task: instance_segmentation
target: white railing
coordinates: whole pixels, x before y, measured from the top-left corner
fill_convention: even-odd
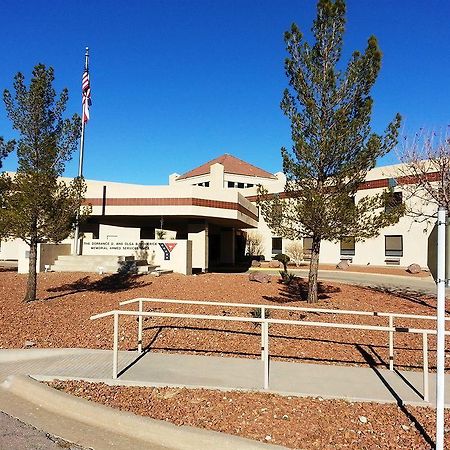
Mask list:
[[[143,312],[143,302],[178,304],[199,305],[214,306],[235,307],[260,309],[262,319],[266,319],[266,310],[277,310],[294,311],[309,312],[338,315],[351,315],[377,317],[385,317],[389,320],[387,326],[394,329],[388,332],[389,358],[389,370],[394,371],[394,340],[395,332],[402,332],[402,327],[395,327],[395,319],[412,319],[436,321],[437,316],[418,315],[399,313],[391,313],[371,311],[341,310],[307,307],[299,307],[258,304],[232,303],[222,302],[182,300],[155,298],[136,298],[129,300],[123,301],[118,304],[122,306],[135,303],[138,303],[138,311]],[[142,353],[142,317],[138,317],[138,352]],[[264,343],[262,339],[260,348],[264,349]],[[263,360],[263,350],[261,356]],[[447,316],[446,321],[450,320]]]
[[[263,361],[263,383],[264,389],[269,389],[269,324],[275,324],[294,325],[312,327],[323,327],[345,329],[387,332],[391,336],[396,332],[422,334],[423,368],[423,400],[429,402],[429,378],[428,355],[428,335],[436,335],[436,330],[416,328],[339,323],[318,322],[297,320],[273,319],[263,317],[263,309],[281,309],[309,311],[318,312],[317,308],[286,307],[265,305],[230,303],[161,299],[150,299],[140,298],[119,303],[122,304],[138,303],[140,311],[133,311],[115,310],[94,315],[89,319],[94,320],[110,316],[114,317],[113,350],[113,365],[112,376],[114,380],[118,377],[119,315],[138,317],[138,351],[142,353],[142,322],[144,317],[159,317],[239,322],[261,323],[261,338],[262,350],[261,357]],[[261,308],[261,318],[256,317],[222,316],[201,314],[168,313],[152,311],[148,312],[142,311],[143,303],[147,301],[153,302],[223,306],[237,306],[247,308]],[[417,316],[404,314],[384,313],[373,313],[361,311],[323,310],[321,312],[342,314],[381,315],[389,317],[390,324],[394,317],[422,318],[428,320],[433,320],[433,316]],[[450,336],[450,331],[445,333]]]

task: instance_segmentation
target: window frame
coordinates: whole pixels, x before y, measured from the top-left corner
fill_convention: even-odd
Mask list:
[[[400,206],[403,202],[403,193],[400,191],[390,192],[389,194],[391,197],[385,207],[385,212],[388,213],[394,209],[395,207]]]
[[[282,237],[274,236],[273,235],[271,242],[271,249],[272,255],[276,255],[284,253],[283,252],[283,242]],[[279,239],[280,247],[275,249],[274,244],[275,239],[277,242]]]
[[[385,235],[385,257],[390,258],[396,258],[403,257],[404,253],[404,250],[403,235]],[[400,249],[391,247],[388,250],[388,239],[392,239],[393,238],[400,238]]]
[[[307,260],[311,259],[312,249],[312,237],[308,236],[304,237],[303,236],[302,242],[304,259]],[[305,240],[310,240],[311,244],[309,247],[305,245]]]
[[[356,245],[356,241],[354,236],[350,236],[340,239],[340,255],[343,256],[355,256]],[[352,240],[353,245],[352,248],[343,248],[343,241],[346,241],[345,240],[350,241],[348,240]]]

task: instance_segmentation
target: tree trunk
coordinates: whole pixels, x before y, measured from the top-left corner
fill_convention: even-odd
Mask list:
[[[308,294],[307,303],[318,303],[318,274],[319,258],[320,250],[321,238],[313,235],[313,240],[312,244],[310,265],[308,287]]]
[[[37,242],[32,241],[30,245],[29,262],[29,271],[27,283],[27,287],[26,294],[24,300],[26,302],[31,302],[36,300],[37,275],[36,273],[37,253]]]

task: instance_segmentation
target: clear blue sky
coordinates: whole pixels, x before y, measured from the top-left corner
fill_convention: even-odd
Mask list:
[[[2,0],[2,23],[0,89],[11,88],[14,74],[20,70],[29,78],[34,65],[39,62],[55,67],[57,89],[68,87],[70,96],[69,113],[81,111],[81,81],[85,46],[91,49],[90,67],[93,105],[86,133],[85,177],[89,178],[150,184],[166,183],[169,173],[182,173],[226,152],[273,172],[281,169],[280,146],[291,146],[288,120],[279,108],[282,92],[287,84],[283,67],[285,55],[283,34],[293,21],[309,34],[317,3],[313,0],[97,0],[93,1],[23,0]],[[445,128],[450,122],[450,2],[445,0],[351,0],[347,4],[347,30],[344,42],[346,56],[357,48],[363,50],[370,34],[376,34],[384,54],[382,71],[374,90],[373,128],[381,132],[397,111],[404,117],[405,130],[411,134],[419,128]],[[1,103],[0,108],[0,135],[12,137],[11,127]],[[66,169],[69,176],[76,175],[78,154]],[[16,170],[14,157],[3,166],[7,170]],[[379,164],[396,162],[393,155],[384,158]]]

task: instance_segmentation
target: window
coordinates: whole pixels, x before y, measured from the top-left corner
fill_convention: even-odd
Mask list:
[[[350,256],[354,256],[355,254],[355,238],[353,237],[347,237],[340,240],[340,253],[341,255]]]
[[[245,184],[244,186],[244,183],[239,182],[238,184],[237,182],[237,187],[240,188],[244,188]]]
[[[403,236],[401,235],[393,235],[389,236],[385,236],[385,256],[388,257],[402,257],[403,255]]]
[[[235,187],[235,183],[232,181],[228,181],[228,188],[233,188]]]
[[[401,205],[403,201],[402,194],[401,192],[393,192],[388,195],[385,207],[385,212],[389,213],[391,211],[395,208]]]
[[[255,184],[247,183],[246,186],[248,188],[255,186],[253,185]]]
[[[306,260],[311,258],[312,246],[312,238],[310,237],[306,237],[304,238],[303,239],[303,249],[304,259]]]
[[[272,254],[274,255],[281,254],[282,252],[282,238],[278,237],[273,237],[272,240]]]

